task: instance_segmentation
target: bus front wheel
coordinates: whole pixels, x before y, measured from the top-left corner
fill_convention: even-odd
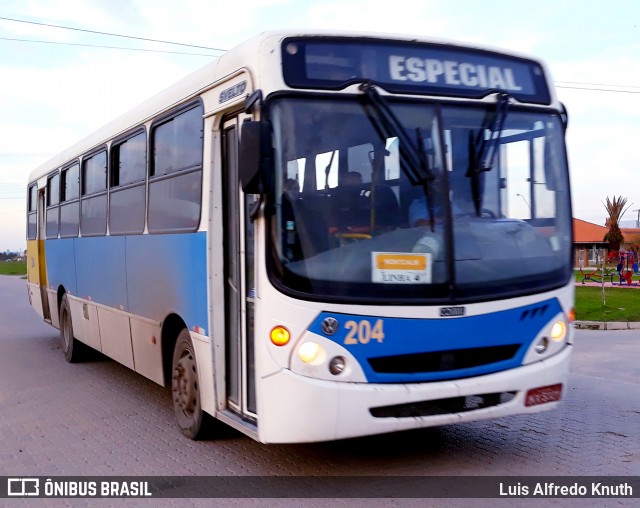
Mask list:
[[[200,388],[195,353],[192,340],[188,329],[183,329],[178,336],[174,350],[172,365],[172,397],[174,409],[180,429],[185,436],[194,440],[203,436],[206,418],[201,406],[200,395]]]

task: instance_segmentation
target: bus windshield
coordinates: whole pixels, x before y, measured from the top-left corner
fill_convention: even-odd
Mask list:
[[[571,217],[563,123],[558,112],[512,106],[495,122],[497,103],[475,106],[415,101],[385,100],[386,120],[395,126],[387,129],[379,108],[364,96],[332,99],[296,97],[274,99],[268,110],[274,137],[276,176],[269,225],[269,274],[278,288],[319,300],[401,303],[467,301],[510,297],[565,285],[571,274]],[[486,157],[486,143],[492,144],[492,164],[480,164],[478,159]]]

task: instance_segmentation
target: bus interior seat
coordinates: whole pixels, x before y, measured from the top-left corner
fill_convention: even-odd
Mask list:
[[[303,258],[309,258],[315,255],[328,250],[332,247],[329,235],[329,226],[325,216],[323,199],[304,199],[300,200],[296,200],[292,205],[296,221],[295,227]]]
[[[400,208],[396,194],[391,187],[385,184],[378,184],[372,190],[372,196],[369,198],[373,200],[373,204],[375,215],[375,221],[377,226],[396,226],[400,224]]]

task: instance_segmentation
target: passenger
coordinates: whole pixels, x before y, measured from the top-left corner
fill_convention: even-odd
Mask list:
[[[361,173],[354,171],[350,171],[342,176],[340,183],[341,187],[343,186],[352,187],[362,187],[363,181]]]
[[[300,190],[299,182],[295,179],[289,178],[284,182],[283,189],[284,193],[289,199],[289,200],[293,201],[299,198]]]

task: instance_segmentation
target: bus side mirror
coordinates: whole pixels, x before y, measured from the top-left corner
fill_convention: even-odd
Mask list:
[[[268,186],[269,176],[272,170],[272,157],[271,134],[270,123],[263,121],[247,121],[242,124],[238,163],[239,165],[239,177],[241,186],[245,194],[263,194]]]

